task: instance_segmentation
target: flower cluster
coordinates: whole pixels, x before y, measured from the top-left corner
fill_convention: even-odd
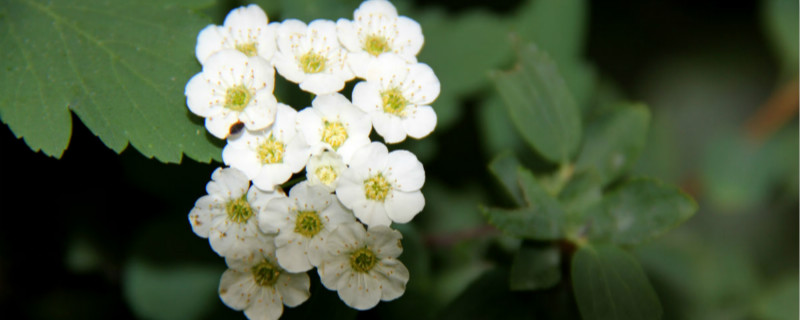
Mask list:
[[[218,293],[225,304],[250,318],[279,319],[284,306],[295,307],[310,298],[308,271],[316,268],[323,286],[337,293],[348,306],[362,311],[403,295],[410,274],[398,258],[402,252],[401,233],[390,228],[392,223],[408,223],[423,209],[425,202],[421,189],[425,180],[424,168],[413,153],[403,150],[389,151],[386,145],[404,141],[406,137],[423,138],[432,132],[438,119],[430,104],[438,97],[441,85],[429,66],[415,59],[424,42],[419,23],[398,14],[393,4],[383,0],[367,0],[354,12],[354,20],[315,20],[307,24],[294,18],[270,23],[265,12],[256,4],[231,10],[222,25],[209,25],[199,33],[196,54],[203,70],[189,80],[185,90],[189,110],[205,119],[205,125],[212,136],[228,141],[221,154],[226,167],[215,170],[207,187],[208,194],[198,199],[188,216],[195,234],[208,239],[212,249],[225,259],[228,269],[222,276]],[[310,105],[299,111],[278,101],[274,94],[275,72],[315,96]],[[358,79],[349,99],[340,92],[348,81]],[[384,141],[371,141],[372,127]]]

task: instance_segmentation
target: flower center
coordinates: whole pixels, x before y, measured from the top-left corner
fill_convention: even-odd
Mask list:
[[[348,136],[347,132],[344,126],[338,121],[333,121],[333,122],[325,120],[324,123],[324,127],[322,136],[322,140],[330,145],[335,151],[344,143]]]
[[[246,194],[241,196],[241,198],[228,202],[226,206],[227,214],[229,220],[238,223],[245,223],[253,216],[253,212],[246,198]]]
[[[228,88],[226,91],[225,99],[225,103],[224,107],[236,111],[242,111],[250,102],[252,98],[252,94],[248,88],[241,84]]]
[[[377,258],[375,254],[368,248],[364,247],[353,252],[350,257],[350,261],[352,269],[360,273],[367,273],[374,267],[377,262]]]
[[[382,173],[379,173],[363,181],[364,182],[365,195],[367,199],[372,200],[383,202],[391,189],[391,186]]]
[[[378,35],[373,34],[368,36],[365,40],[364,45],[364,50],[370,54],[377,57],[382,53],[391,51],[388,41],[385,37]]]
[[[317,178],[323,183],[329,186],[334,183],[337,177],[337,173],[332,166],[322,166],[318,167],[315,171]]]
[[[237,43],[235,46],[236,49],[249,57],[252,57],[257,55],[257,43],[253,42],[248,42],[246,43]]]
[[[321,231],[323,227],[323,223],[316,211],[311,210],[307,211],[299,211],[296,219],[295,232],[309,238],[313,237]]]
[[[381,96],[383,104],[383,108],[384,112],[397,116],[403,116],[405,107],[409,104],[408,100],[403,96],[399,88],[395,87],[381,92]]]
[[[309,51],[309,52],[303,55],[299,58],[301,67],[305,73],[317,73],[321,72],[325,69],[327,61],[325,57],[319,54],[314,53],[313,51]]]
[[[262,262],[254,266],[253,266],[251,270],[256,284],[261,286],[268,287],[273,286],[277,281],[282,271],[275,265],[264,259]]]
[[[285,146],[282,142],[278,141],[270,134],[269,138],[257,147],[257,155],[260,160],[262,164],[273,164],[282,162],[285,150]]]

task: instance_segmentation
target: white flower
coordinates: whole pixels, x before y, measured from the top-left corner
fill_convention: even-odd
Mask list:
[[[250,181],[242,172],[234,168],[217,168],[212,175],[212,180],[205,186],[208,194],[197,200],[188,217],[193,230],[197,235],[203,238],[208,238],[212,249],[221,256],[237,258],[247,254],[252,247],[255,241],[264,236],[258,228],[257,216],[271,199],[284,196],[282,191],[266,192],[250,186]]]
[[[398,17],[396,9],[390,2],[381,0],[370,0],[362,3],[354,13],[354,21],[343,19],[337,20],[337,28],[339,39],[343,46],[348,49],[348,63],[356,76],[365,78],[368,65],[381,54],[387,52],[392,52],[411,62],[416,62],[415,58],[423,45],[424,41],[420,25],[415,21],[404,16]]]
[[[269,202],[263,214],[259,215],[259,225],[262,231],[269,233],[277,233],[275,240],[277,258],[280,266],[291,272],[303,272],[309,270],[320,263],[322,253],[320,247],[330,231],[338,225],[355,221],[352,214],[344,209],[334,195],[325,188],[320,186],[312,186],[304,181],[294,186],[290,191],[289,196],[275,199]]]
[[[268,25],[269,21],[265,12],[258,5],[252,4],[246,7],[240,7],[233,10],[228,14],[222,26],[209,25],[199,33],[196,49],[196,55],[201,64],[205,65],[207,59],[215,53],[227,49],[237,50],[251,57],[257,56],[269,61],[276,50],[275,25]]]
[[[306,175],[308,183],[312,185],[318,185],[326,187],[331,192],[335,191],[338,184],[339,177],[346,168],[346,166],[341,157],[338,153],[330,151],[323,151],[323,152],[310,158],[306,168]]]
[[[361,223],[342,224],[332,232],[324,244],[324,249],[328,255],[324,261],[318,266],[318,271],[321,281],[326,288],[337,291],[340,298],[349,306],[359,310],[365,310],[374,307],[380,300],[387,301],[394,300],[403,294],[409,278],[409,273],[407,269],[397,258],[402,252],[401,240],[402,234],[385,226],[371,226],[367,232]]]
[[[278,28],[277,38],[278,50],[275,54],[273,61],[278,73],[290,81],[299,84],[302,90],[319,95],[337,92],[341,90],[346,82],[354,77],[346,62],[346,51],[340,46],[337,36],[335,23],[327,20],[314,20],[308,25],[298,20],[292,19],[286,19]]]
[[[317,96],[312,102],[312,108],[306,108],[298,113],[297,120],[297,126],[311,146],[312,154],[317,154],[326,149],[335,151],[341,155],[344,162],[348,163],[354,151],[370,143],[369,135],[371,130],[371,123],[368,115],[355,106],[344,96],[338,93]]]
[[[408,136],[415,138],[421,138],[432,132],[437,122],[436,114],[430,105],[438,96],[440,92],[440,83],[430,67],[423,63],[408,64],[403,58],[391,53],[385,53],[378,57],[370,66],[367,72],[366,81],[359,82],[354,88],[352,95],[353,103],[370,115],[373,127],[384,138],[387,143],[397,143],[402,141]]]
[[[219,293],[221,300],[229,307],[236,310],[244,310],[245,315],[250,319],[278,319],[282,315],[283,305],[294,307],[301,304],[309,298],[310,279],[306,273],[292,274],[279,267],[273,255],[274,247],[271,242],[264,240],[260,247],[253,250],[245,257],[240,259],[226,258],[226,263],[229,269],[224,272],[220,280]]]
[[[225,50],[212,55],[203,66],[203,71],[192,77],[186,85],[185,92],[188,107],[193,113],[205,118],[205,126],[211,134],[221,139],[225,139],[228,135],[233,124],[241,122],[250,130],[258,130],[266,128],[273,123],[275,116],[277,101],[273,94],[274,84],[274,69],[261,58],[250,58],[240,52],[233,50]]]
[[[301,171],[305,166],[310,155],[308,146],[303,136],[295,130],[297,112],[292,108],[284,104],[279,103],[275,123],[267,130],[243,132],[241,136],[229,139],[227,144],[222,153],[222,157],[225,164],[243,171],[247,177],[251,179],[255,186],[263,190],[272,190],[278,185],[288,180],[292,174]]]
[[[413,154],[405,150],[397,150],[389,153],[385,144],[374,142],[354,153],[349,168],[343,172],[336,190],[336,194],[344,206],[354,211],[355,215],[361,222],[370,226],[379,225],[389,226],[391,222],[406,223],[422,210],[425,204],[425,200],[420,190],[425,180],[425,173],[422,165]]]

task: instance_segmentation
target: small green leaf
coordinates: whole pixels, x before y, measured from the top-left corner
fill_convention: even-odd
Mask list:
[[[793,0],[767,0],[761,2],[762,6],[762,18],[771,40],[783,65],[784,71],[792,75],[797,75],[798,69],[798,55],[800,54],[798,40],[800,37],[798,27],[799,16],[798,11],[798,2]]]
[[[586,212],[602,201],[602,185],[600,177],[593,169],[574,174],[558,195],[558,200],[561,204],[566,214],[566,231],[568,235],[576,236],[581,232],[584,227],[584,219]]]
[[[798,278],[796,273],[795,275],[785,276],[779,279],[779,281],[771,285],[769,289],[765,291],[758,300],[755,310],[758,319],[773,320],[785,320],[798,319],[798,302],[800,298],[800,286],[798,286]]]
[[[513,236],[534,240],[555,240],[563,237],[563,227],[565,214],[559,203],[543,188],[529,170],[519,166],[517,176],[527,206],[517,209],[484,208],[484,212],[490,224]]]
[[[185,104],[184,87],[189,78],[201,69],[193,55],[197,34],[211,21],[179,5],[151,1],[112,1],[88,0],[77,3],[71,1],[13,0],[0,3],[0,47],[4,48],[0,56],[0,117],[18,137],[23,137],[30,148],[58,158],[68,146],[71,133],[70,110],[79,116],[82,122],[110,148],[117,152],[124,150],[129,143],[148,158],[154,157],[163,162],[180,162],[183,154],[202,162],[220,158],[219,142],[207,135],[201,119],[191,115]]]
[[[558,284],[561,278],[560,263],[560,252],[558,246],[551,244],[543,245],[539,244],[525,243],[520,249],[515,256],[511,266],[510,277],[510,290],[537,290],[546,289]]]
[[[629,254],[613,245],[599,245],[597,246],[583,246],[573,257],[571,273],[576,300],[583,319],[588,320],[661,319],[663,311],[659,299],[638,262]]]
[[[518,159],[510,152],[506,152],[498,155],[488,165],[490,171],[500,183],[515,202],[519,205],[524,205],[525,203],[524,197],[518,181],[518,169],[521,165]]]
[[[437,130],[446,128],[455,122],[462,112],[460,99],[481,89],[489,83],[486,75],[490,70],[499,66],[511,57],[511,47],[508,42],[508,25],[498,16],[482,11],[473,11],[455,16],[449,16],[442,10],[427,10],[409,17],[420,22],[425,39],[425,44],[417,59],[431,66],[442,84],[440,96],[432,105],[438,116]]]
[[[583,146],[576,161],[576,170],[578,171],[594,168],[600,174],[603,184],[613,181],[632,166],[636,161],[646,141],[650,114],[647,108],[640,104],[626,104],[607,114],[601,116],[587,126]]]
[[[122,276],[124,295],[127,302],[136,315],[145,319],[198,319],[207,314],[218,301],[217,292],[218,284],[223,268],[212,267],[199,265],[163,266],[154,265],[140,258],[133,257],[126,265]]]
[[[624,245],[634,245],[650,240],[663,234],[682,223],[694,214],[697,209],[697,205],[693,199],[675,187],[663,184],[657,180],[647,179],[636,179],[627,182],[604,197],[603,201],[592,209],[587,214],[590,230],[590,238],[594,240],[608,240],[614,243]]]
[[[534,45],[519,48],[519,61],[515,68],[507,72],[496,72],[492,74],[495,86],[503,99],[510,116],[518,131],[530,146],[550,161],[560,163],[568,161],[576,151],[581,137],[581,121],[579,111],[554,62],[541,50]]]

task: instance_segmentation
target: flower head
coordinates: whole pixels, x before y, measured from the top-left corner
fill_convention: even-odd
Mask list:
[[[405,150],[397,150],[390,153],[384,144],[378,142],[374,142],[355,152],[348,169],[343,172],[336,190],[336,195],[345,207],[353,210],[356,216],[361,222],[370,226],[377,225],[390,225],[391,222],[406,223],[422,210],[425,204],[425,200],[420,190],[425,180],[425,173],[422,165],[413,154]]]
[[[323,285],[330,290],[337,290],[340,298],[349,306],[362,311],[374,307],[380,300],[389,301],[398,298],[404,293],[406,284],[409,278],[409,273],[407,269],[397,258],[402,252],[401,240],[402,234],[385,226],[371,226],[367,231],[359,222],[339,225],[328,237],[323,247],[327,255],[325,259],[318,267],[318,272]]]
[[[283,268],[292,272],[304,272],[319,264],[322,257],[320,249],[322,243],[333,228],[340,224],[354,221],[352,213],[346,211],[339,203],[335,196],[329,192],[327,188],[311,185],[306,182],[301,182],[292,188],[288,197],[283,197],[275,199],[268,204],[265,210],[265,214],[259,216],[259,226],[266,233],[277,233],[275,240],[277,260]]]
[[[196,49],[196,55],[201,64],[205,64],[209,57],[217,52],[228,49],[237,50],[250,57],[257,56],[269,61],[276,50],[275,25],[268,25],[269,21],[265,12],[258,5],[252,4],[251,5],[234,9],[227,16],[222,26],[209,25],[199,33]]]
[[[394,54],[388,53],[380,56],[371,64],[367,72],[366,81],[359,82],[354,88],[352,98],[355,105],[369,114],[374,128],[388,143],[397,143],[402,141],[408,136],[415,138],[421,138],[432,132],[437,122],[436,114],[430,105],[438,96],[440,92],[440,82],[428,65],[423,63],[408,64],[404,59]]]
[[[219,293],[221,300],[229,307],[236,310],[244,310],[246,316],[250,319],[280,319],[284,305],[291,307],[298,306],[309,298],[310,279],[306,273],[289,273],[279,266],[273,254],[274,250],[270,238],[262,241],[260,246],[252,250],[248,255],[238,259],[226,258],[227,269],[220,278]]]
[[[194,113],[205,118],[205,126],[211,134],[221,139],[225,139],[229,134],[231,126],[241,121],[248,130],[258,130],[266,128],[274,122],[277,105],[277,101],[273,94],[274,84],[274,69],[261,58],[251,58],[238,51],[232,50],[223,50],[209,57],[203,67],[203,71],[192,77],[185,87],[188,108]]]
[[[320,95],[337,92],[344,88],[344,83],[354,77],[346,62],[346,51],[340,45],[337,36],[335,23],[327,20],[315,20],[307,25],[299,20],[289,19],[283,22],[278,29],[277,37],[278,49],[273,59],[273,63],[279,73],[288,80],[299,84],[300,88],[305,91]]]
[[[368,65],[383,53],[389,52],[394,53],[410,62],[416,62],[415,58],[424,43],[424,38],[419,24],[415,21],[404,16],[398,16],[395,8],[390,2],[382,0],[370,0],[362,3],[354,13],[354,20],[338,19],[337,24],[337,29],[340,42],[348,51],[348,63],[356,76],[365,78]]]
[[[332,192],[336,189],[340,177],[346,166],[341,157],[338,153],[331,151],[323,151],[322,153],[312,156],[309,160],[306,169],[306,175],[308,183],[312,185],[320,185]]]
[[[298,113],[297,120],[297,126],[311,146],[312,153],[317,154],[324,150],[331,150],[340,154],[346,164],[355,150],[370,143],[369,135],[371,130],[371,124],[368,115],[356,107],[345,97],[337,92],[333,94],[317,96],[312,102],[312,108],[306,108]]]
[[[296,118],[297,112],[292,108],[283,104],[279,104],[275,122],[269,129],[257,131],[246,131],[240,136],[228,140],[228,144],[223,150],[222,157],[225,164],[243,171],[247,177],[253,180],[253,184],[262,190],[272,190],[278,185],[288,180],[292,174],[300,171],[304,168],[309,157],[309,148],[302,135],[296,131]]]
[[[259,230],[256,216],[265,208],[267,203],[272,199],[283,195],[282,191],[265,192],[250,186],[250,181],[242,172],[234,168],[217,168],[212,175],[212,180],[206,186],[208,194],[197,200],[194,207],[189,214],[189,220],[194,232],[199,236],[208,239],[213,250],[221,256],[239,258],[251,250],[258,238],[264,236]]]

